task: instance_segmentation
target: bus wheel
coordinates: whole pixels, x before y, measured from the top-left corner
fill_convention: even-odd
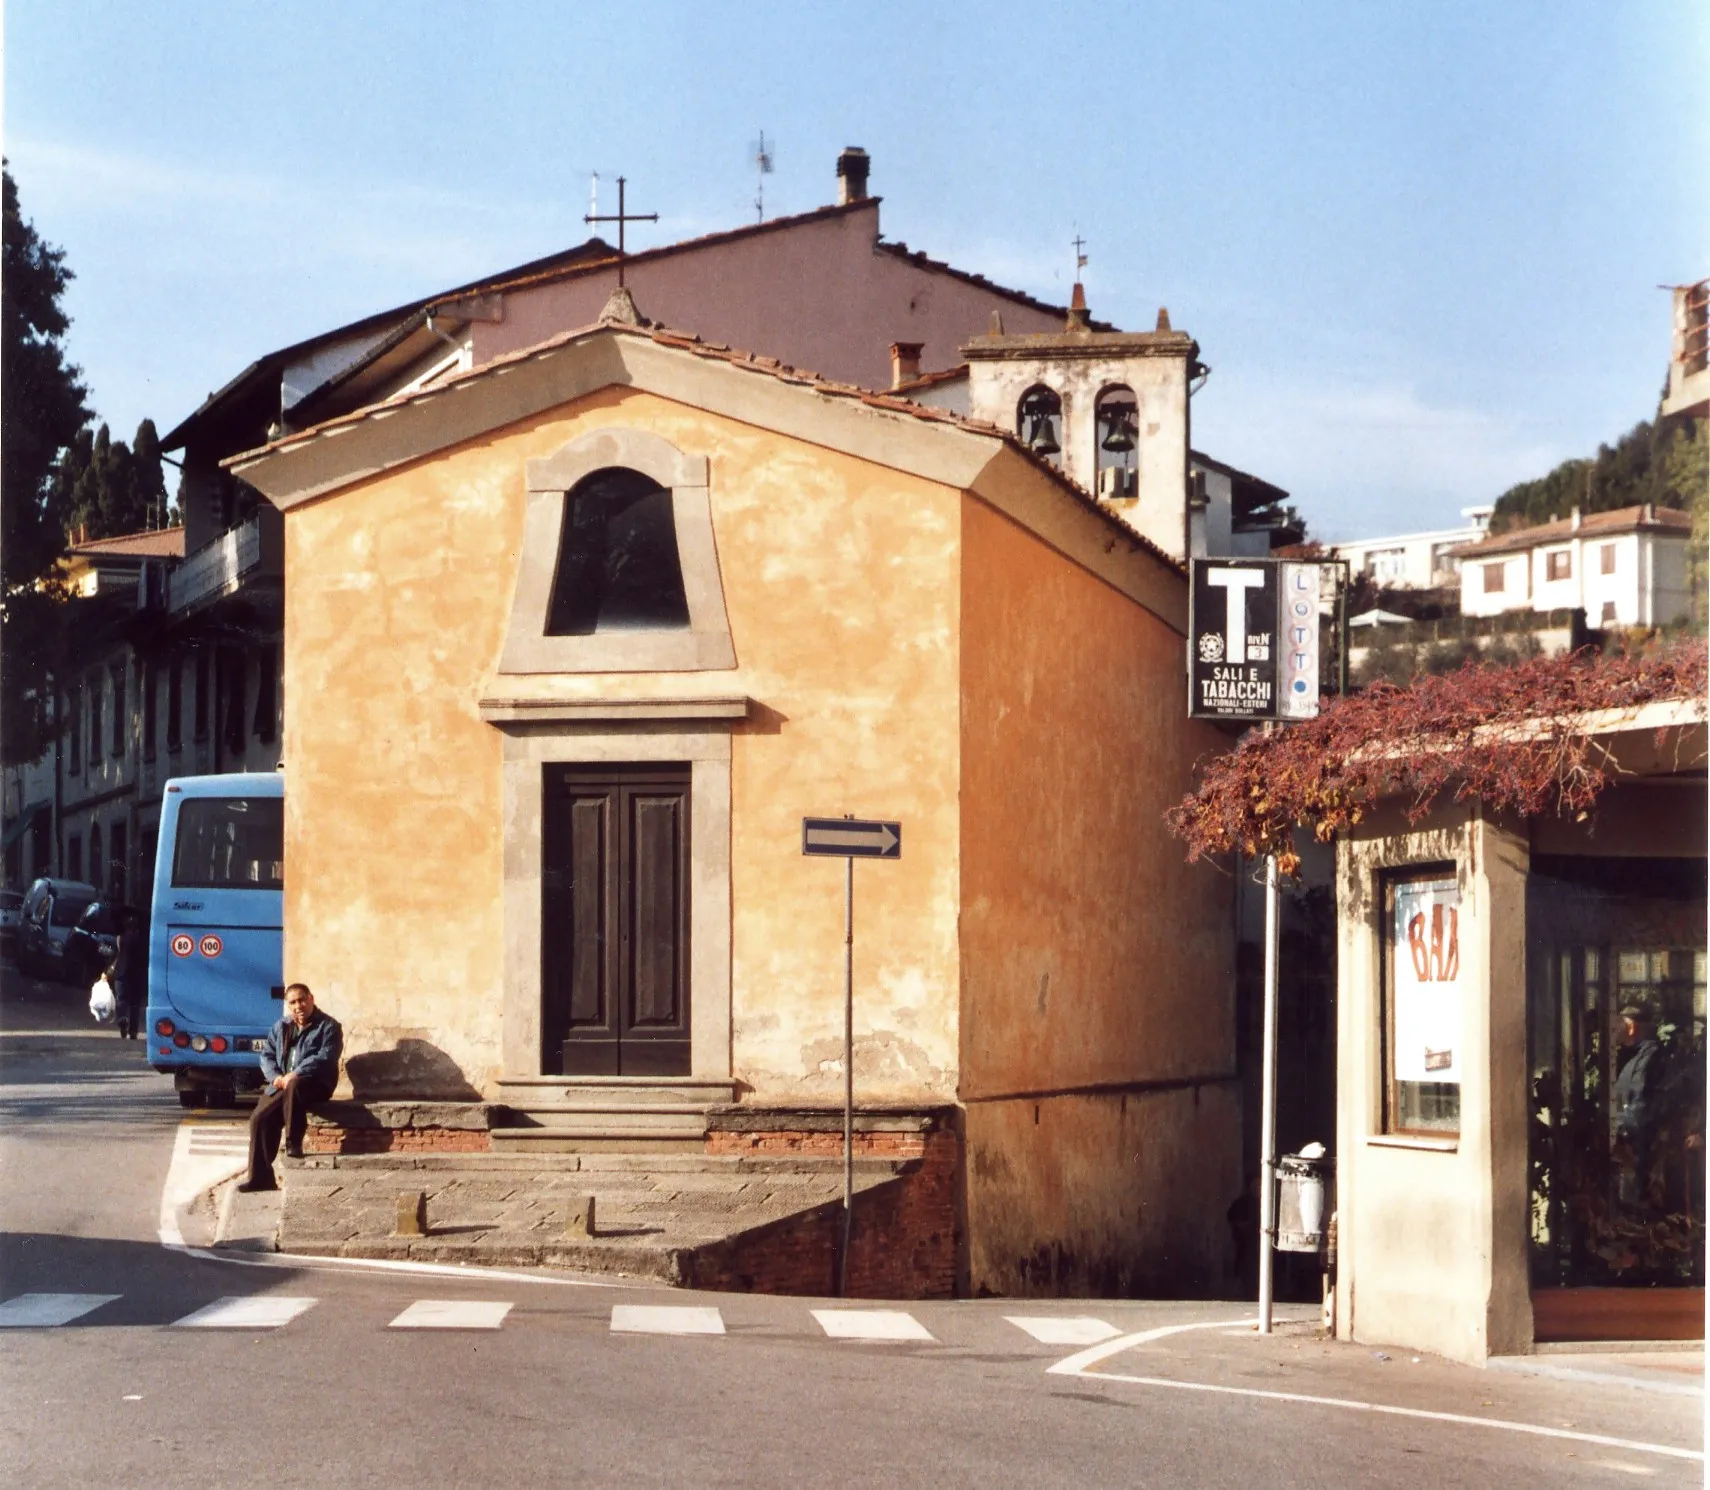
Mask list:
[[[203,1093],[206,1106],[211,1109],[230,1109],[236,1106],[236,1097],[235,1090],[231,1088],[210,1088]]]
[[[194,1088],[183,1088],[176,1093],[181,1107],[192,1110],[200,1105],[199,1098],[200,1094]]]

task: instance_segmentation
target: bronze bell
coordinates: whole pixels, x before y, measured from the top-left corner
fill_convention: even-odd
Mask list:
[[[1053,417],[1046,413],[1035,413],[1032,418],[1027,444],[1034,453],[1043,456],[1048,456],[1060,453],[1061,447],[1055,436],[1053,428]]]
[[[1106,428],[1100,445],[1104,451],[1114,453],[1127,453],[1135,449],[1135,421],[1136,411],[1133,405],[1118,404],[1107,406],[1101,413],[1101,422]]]

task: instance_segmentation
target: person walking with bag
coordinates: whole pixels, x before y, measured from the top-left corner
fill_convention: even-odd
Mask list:
[[[310,1105],[327,1100],[338,1082],[343,1032],[338,1022],[317,1007],[309,987],[296,982],[286,989],[285,1000],[286,1017],[273,1026],[260,1059],[265,1089],[249,1120],[249,1172],[237,1190],[247,1193],[277,1189],[273,1168],[283,1134],[287,1157],[300,1158]]]

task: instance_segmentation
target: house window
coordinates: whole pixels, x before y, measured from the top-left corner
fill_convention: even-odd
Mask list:
[[[169,666],[168,673],[166,736],[166,746],[169,752],[181,749],[183,689],[183,663],[180,657],[174,656]]]
[[[143,755],[145,760],[154,760],[157,753],[157,710],[158,668],[152,662],[142,669],[142,693],[140,701],[142,720]]]
[[[1502,593],[1505,589],[1506,562],[1497,562],[1483,565],[1483,590],[1485,594]]]
[[[1443,866],[1424,874],[1397,875],[1384,883],[1383,1030],[1384,1065],[1383,1132],[1458,1136],[1460,1121],[1460,1088],[1464,1064],[1462,1017],[1464,989],[1459,931],[1460,892],[1451,868]]]
[[[254,732],[257,738],[265,742],[272,741],[276,735],[277,711],[277,680],[278,666],[277,647],[267,644],[260,649],[258,660],[258,684],[254,720]]]
[[[1572,579],[1572,552],[1564,549],[1550,552],[1546,556],[1546,578],[1552,582]]]
[[[565,494],[559,551],[545,634],[549,636],[586,636],[601,632],[688,628],[689,616],[675,530],[671,491],[638,471],[613,467],[590,475]]]
[[[114,758],[122,759],[125,754],[127,717],[126,708],[126,670],[124,664],[117,664],[110,669],[113,688],[111,723],[111,752]]]
[[[67,774],[77,774],[81,772],[83,748],[82,683],[78,683],[68,690],[66,717],[68,748]]]
[[[1616,545],[1612,543],[1606,543],[1600,546],[1600,572],[1604,575],[1612,575],[1616,573]]]
[[[91,676],[87,684],[89,703],[89,758],[92,770],[101,757],[102,735],[103,680],[98,673]]]
[[[206,649],[196,651],[193,710],[193,738],[200,743],[208,737],[210,709],[209,704],[210,681],[209,668],[209,654]]]
[[[247,657],[242,649],[233,649],[224,654],[225,664],[223,668],[224,710],[223,733],[225,747],[235,754],[241,754],[246,747],[245,710],[247,675]]]

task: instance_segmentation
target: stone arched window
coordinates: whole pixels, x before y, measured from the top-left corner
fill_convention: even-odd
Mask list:
[[[584,478],[564,496],[557,561],[545,627],[546,636],[583,636],[629,630],[688,629],[689,617],[669,489],[640,472],[624,467],[607,467]]]
[[[712,670],[736,666],[715,549],[705,457],[687,455],[648,430],[605,429],[580,437],[545,459],[530,460],[522,549],[499,674]]]
[[[1059,395],[1045,384],[1035,384],[1022,395],[1017,407],[1017,432],[1022,442],[1037,454],[1056,464],[1061,464],[1062,438],[1062,403]]]
[[[1095,403],[1095,464],[1097,473],[1096,490],[1101,498],[1131,498],[1137,496],[1137,463],[1138,409],[1136,396],[1130,386],[1115,384],[1102,389]]]

